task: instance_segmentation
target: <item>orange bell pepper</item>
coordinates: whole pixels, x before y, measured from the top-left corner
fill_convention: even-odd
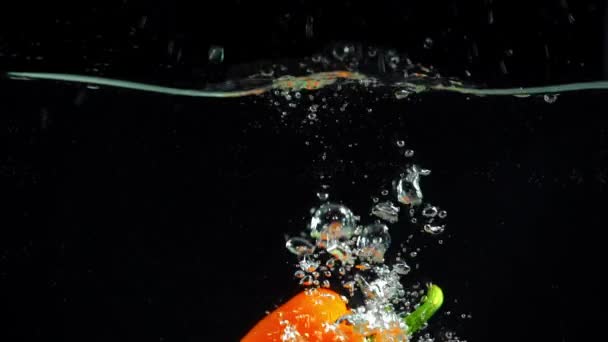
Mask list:
[[[305,342],[332,342],[339,341],[362,342],[370,340],[377,342],[394,341],[391,337],[403,336],[403,331],[397,328],[385,331],[376,332],[371,336],[366,336],[354,330],[352,326],[346,323],[334,324],[340,317],[351,313],[342,297],[332,290],[320,288],[313,291],[308,291],[300,293],[272,312],[254,326],[240,342],[280,342],[284,341]],[[424,324],[439,308],[443,302],[443,292],[437,285],[430,285],[424,300],[416,310],[404,318],[410,335],[419,330]]]
[[[320,288],[309,292],[301,292],[261,320],[240,342],[300,341],[312,342],[347,341],[360,342],[364,341],[363,336],[356,336],[352,328],[344,323],[337,326],[332,325],[336,320],[350,312],[342,298],[332,290]]]

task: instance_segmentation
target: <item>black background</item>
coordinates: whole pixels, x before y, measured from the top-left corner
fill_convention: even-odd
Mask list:
[[[264,313],[299,290],[292,276],[294,259],[284,248],[284,234],[294,234],[305,228],[309,208],[315,205],[320,172],[334,175],[330,197],[365,215],[379,189],[389,184],[403,161],[394,142],[404,138],[420,164],[434,171],[423,182],[426,197],[448,210],[449,226],[441,244],[418,234],[416,244],[425,248],[409,281],[432,280],[445,288],[446,305],[428,330],[438,336],[447,329],[470,341],[597,341],[605,336],[601,311],[608,147],[605,92],[562,94],[553,105],[541,99],[473,98],[444,94],[424,94],[410,101],[380,100],[365,94],[345,113],[327,113],[319,124],[303,129],[296,123],[303,112],[295,110],[285,124],[265,99],[224,100],[179,98],[115,90],[88,90],[81,86],[0,80],[0,189],[4,199],[0,232],[0,281],[3,318],[0,329],[8,341],[233,341],[241,338]],[[464,78],[490,86],[518,86],[605,79],[606,5],[601,1],[386,1],[360,2],[285,1],[278,4],[246,1],[200,2],[104,1],[96,4],[22,3],[0,6],[0,70],[93,73],[170,85],[189,86],[220,77],[233,66],[258,61],[309,56],[336,41],[345,40],[393,48],[450,76]],[[207,51],[211,45],[223,45],[227,56],[221,66],[207,66]],[[404,223],[392,236],[397,243],[416,229]],[[307,38],[305,25],[312,16],[314,34]],[[322,150],[330,153],[328,162],[318,159]],[[324,137],[326,147],[315,141],[315,134]],[[432,47],[424,48],[425,38],[433,39]]]

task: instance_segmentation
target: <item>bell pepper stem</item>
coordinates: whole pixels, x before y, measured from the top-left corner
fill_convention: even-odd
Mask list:
[[[420,306],[403,319],[408,327],[408,334],[412,335],[422,328],[425,324],[435,313],[442,305],[444,298],[443,292],[440,287],[434,284],[429,284],[425,298]]]

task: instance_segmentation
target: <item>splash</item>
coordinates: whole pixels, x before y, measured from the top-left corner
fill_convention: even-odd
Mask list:
[[[478,96],[508,96],[527,97],[542,94],[548,103],[554,102],[558,94],[570,92],[590,90],[608,90],[608,81],[583,82],[533,87],[499,88],[483,88],[468,84],[453,78],[442,77],[434,68],[415,63],[404,55],[400,55],[394,50],[384,50],[347,43],[334,46],[324,52],[298,61],[281,64],[277,63],[270,63],[249,75],[231,79],[219,84],[212,84],[203,89],[185,89],[97,76],[44,72],[7,72],[6,77],[16,80],[48,80],[84,84],[91,86],[104,86],[177,96],[220,98],[229,98],[255,96],[266,94],[284,95],[288,93],[303,91],[318,91],[331,86],[340,86],[352,84],[368,88],[382,88],[390,90],[396,99],[407,98],[414,94],[436,91]],[[223,59],[223,48],[214,48],[210,53],[211,64],[216,64]]]

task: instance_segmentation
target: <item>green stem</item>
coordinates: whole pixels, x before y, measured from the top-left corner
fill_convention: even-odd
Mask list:
[[[423,327],[424,325],[442,305],[444,298],[443,291],[437,285],[431,284],[428,288],[426,298],[420,306],[410,314],[403,319],[408,327],[408,333],[411,335],[415,333]]]
[[[433,284],[429,285],[427,293],[421,305],[414,311],[403,319],[408,327],[408,333],[409,337],[421,329],[426,323],[442,305],[444,298],[443,291],[436,285]],[[375,336],[369,336],[365,338],[365,342],[375,342]]]

